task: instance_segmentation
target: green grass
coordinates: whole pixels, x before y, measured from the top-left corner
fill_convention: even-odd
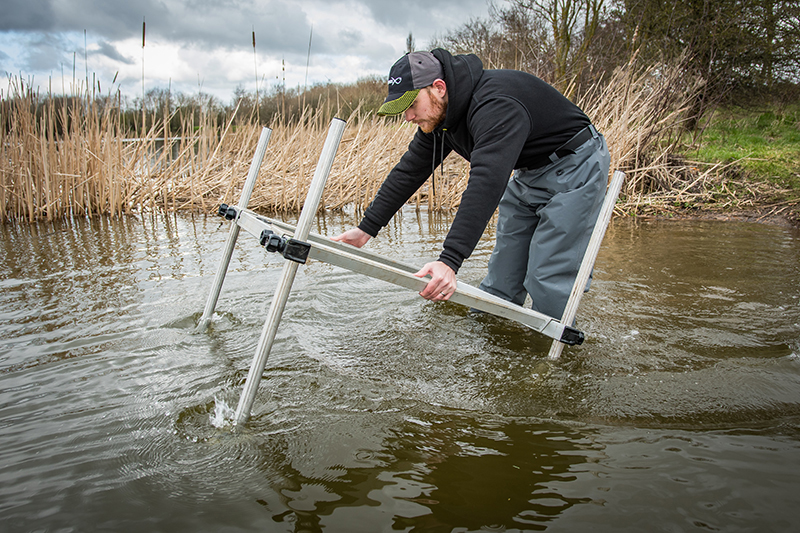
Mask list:
[[[800,196],[800,105],[796,104],[783,109],[773,108],[744,109],[734,108],[718,110],[707,128],[697,142],[697,148],[688,152],[687,157],[705,163],[735,163],[745,174],[748,180],[760,182],[768,182],[781,188],[790,190],[789,195],[795,197]]]

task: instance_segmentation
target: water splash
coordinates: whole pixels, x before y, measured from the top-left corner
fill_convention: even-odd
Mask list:
[[[225,400],[220,400],[215,395],[214,400],[215,407],[209,418],[211,425],[217,428],[222,428],[233,425],[235,414],[235,410],[226,404]]]

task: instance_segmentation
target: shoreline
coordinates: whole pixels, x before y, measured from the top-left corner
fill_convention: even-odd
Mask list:
[[[722,212],[711,209],[698,208],[648,214],[644,215],[620,215],[643,220],[703,220],[727,222],[739,222],[756,223],[789,228],[800,229],[800,218],[788,213],[776,213],[772,210],[768,209],[761,210],[757,209]]]

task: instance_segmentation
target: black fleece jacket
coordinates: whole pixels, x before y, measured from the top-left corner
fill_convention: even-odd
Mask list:
[[[359,224],[359,228],[374,237],[430,176],[433,170],[453,150],[470,162],[470,175],[455,218],[443,244],[444,249],[439,259],[457,272],[464,260],[470,256],[498,205],[513,169],[535,167],[579,131],[590,124],[588,117],[576,106],[552,87],[533,75],[513,70],[484,70],[481,61],[474,54],[454,56],[441,48],[431,52],[443,65],[448,101],[445,121],[432,132],[426,135],[419,129],[402,158],[389,174]]]

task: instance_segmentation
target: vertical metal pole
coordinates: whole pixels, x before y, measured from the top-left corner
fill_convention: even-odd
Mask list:
[[[601,244],[611,217],[625,177],[624,173],[620,171],[615,171],[606,193],[605,198],[596,222],[569,298],[561,320],[561,324],[571,325],[576,317],[578,305],[582,296],[595,262]],[[559,358],[564,344],[555,339],[552,344],[548,355],[548,359],[554,360]]]
[[[236,410],[234,422],[237,425],[246,423],[249,418],[252,406],[286,303],[299,264],[288,260],[284,266],[281,277],[259,340],[255,355],[252,363]],[[314,217],[317,211],[332,164],[344,131],[345,123],[342,119],[334,119],[331,125],[294,234],[295,239],[305,241],[308,237]]]
[[[204,331],[211,322],[211,317],[214,312],[239,232],[239,226],[235,222],[231,225],[224,252],[217,270],[213,286],[206,303],[205,308],[197,327],[197,331]],[[272,130],[265,127],[261,132],[254,156],[241,194],[238,207],[245,210],[248,204],[254,188],[261,164],[265,154]]]

